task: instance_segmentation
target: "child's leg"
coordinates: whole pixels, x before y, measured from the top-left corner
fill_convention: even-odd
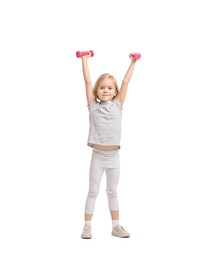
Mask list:
[[[109,208],[110,209],[111,217],[113,224],[113,226],[119,225],[119,207],[117,193],[117,188],[119,180],[120,170],[119,155],[119,151],[115,151],[117,152],[113,152],[113,154],[109,162],[110,164],[109,168],[106,170],[107,186],[106,190],[107,192]]]
[[[89,189],[85,205],[85,222],[83,230],[81,234],[81,238],[85,239],[89,239],[92,238],[91,227],[91,222],[95,206],[96,199],[98,195],[101,181],[103,175],[104,169],[102,166],[102,161],[99,154],[93,150],[90,167],[89,180]]]
[[[104,170],[100,156],[97,152],[93,151],[91,160],[89,178],[89,189],[85,205],[85,221],[91,221],[93,214],[95,206],[96,199],[98,195],[103,174]]]
[[[115,236],[122,238],[126,238],[130,237],[130,233],[125,230],[120,224],[119,226],[119,208],[117,194],[117,188],[119,180],[120,171],[119,162],[119,156],[113,156],[113,160],[109,161],[111,166],[106,170],[107,182],[107,192],[109,205],[112,221],[112,235]]]

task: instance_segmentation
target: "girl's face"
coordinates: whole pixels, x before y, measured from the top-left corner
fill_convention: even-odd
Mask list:
[[[117,92],[114,84],[112,80],[107,78],[106,78],[102,80],[97,88],[97,94],[98,98],[102,101],[109,101],[113,99],[117,94]]]

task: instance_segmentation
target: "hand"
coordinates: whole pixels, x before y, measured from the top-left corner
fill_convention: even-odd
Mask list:
[[[129,56],[132,61],[136,61],[141,58],[141,54],[139,53],[130,53]]]
[[[76,54],[77,58],[78,58],[85,56],[92,57],[94,56],[94,51],[92,50],[88,51],[77,51]]]
[[[89,58],[93,56],[91,52],[92,51],[88,51],[87,53],[86,51],[86,54],[81,55],[81,59],[83,60],[87,60]]]

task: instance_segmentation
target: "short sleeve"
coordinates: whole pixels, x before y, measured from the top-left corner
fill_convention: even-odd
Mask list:
[[[89,110],[97,103],[95,99],[91,102],[91,104],[87,106],[88,110]]]
[[[120,101],[116,98],[114,98],[113,101],[113,103],[117,105],[120,109],[123,109],[123,107]]]

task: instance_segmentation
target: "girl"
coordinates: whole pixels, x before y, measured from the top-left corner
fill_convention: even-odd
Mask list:
[[[119,154],[121,135],[121,127],[122,109],[126,95],[129,82],[133,73],[137,59],[135,55],[131,54],[129,55],[131,62],[129,67],[122,82],[120,90],[119,89],[115,77],[109,74],[102,74],[97,80],[93,89],[88,66],[88,58],[91,57],[91,51],[83,56],[81,55],[83,75],[85,83],[90,125],[88,139],[88,144],[92,149],[92,153],[89,176],[89,188],[85,206],[85,214],[84,216],[85,222],[83,230],[81,234],[81,238],[86,239],[92,238],[91,227],[91,222],[95,206],[95,202],[98,195],[101,181],[104,171],[106,174],[106,179],[107,185],[106,189],[112,222],[112,235],[122,238],[127,238],[131,235],[119,224],[119,208],[117,194],[117,187],[119,180],[120,169],[119,164]]]

